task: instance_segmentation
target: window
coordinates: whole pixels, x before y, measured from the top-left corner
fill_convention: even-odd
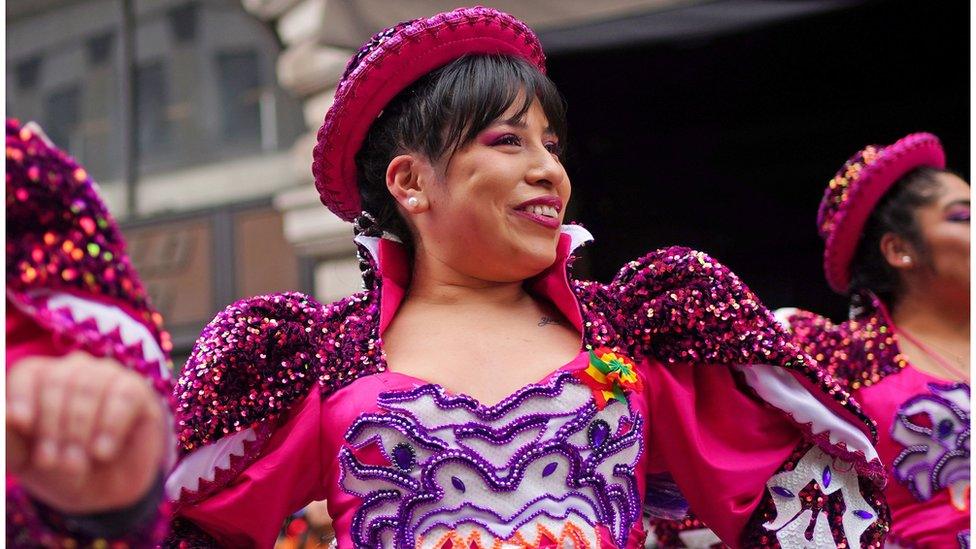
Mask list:
[[[87,46],[89,61],[92,66],[99,66],[107,64],[111,58],[112,49],[114,37],[112,33],[105,33],[87,39]]]
[[[220,53],[217,58],[222,117],[222,135],[226,141],[260,143],[260,103],[261,87],[257,53],[253,51]]]
[[[18,87],[22,90],[28,90],[36,88],[39,79],[41,64],[41,57],[33,57],[16,64],[15,72]]]
[[[189,2],[183,5],[175,7],[169,10],[167,14],[171,30],[178,43],[185,43],[192,42],[196,36],[198,5],[193,2]]]
[[[137,98],[136,111],[138,118],[138,145],[140,154],[152,158],[159,149],[167,147],[170,143],[170,127],[167,115],[168,92],[165,67],[162,61],[156,61],[138,67],[135,81]]]
[[[51,92],[44,100],[44,127],[47,134],[55,144],[64,149],[72,151],[77,147],[77,143],[71,143],[80,120],[81,111],[80,94],[80,88],[76,84]]]

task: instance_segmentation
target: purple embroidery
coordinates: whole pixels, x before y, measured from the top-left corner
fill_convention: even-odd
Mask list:
[[[897,414],[892,429],[892,438],[905,447],[893,461],[895,478],[907,487],[919,501],[929,500],[937,491],[948,488],[954,504],[968,506],[965,493],[970,484],[970,387],[964,383],[942,384],[930,383],[929,387],[931,394],[916,396],[902,405]]]
[[[604,420],[596,420],[591,425],[588,431],[589,440],[591,445],[594,449],[600,447],[606,440],[610,433],[610,427]]]
[[[341,486],[364,501],[353,518],[352,535],[355,547],[397,546],[414,548],[421,537],[430,540],[460,527],[481,529],[483,538],[509,539],[524,526],[539,523],[550,525],[573,521],[594,537],[597,525],[607,528],[622,547],[641,512],[634,469],[642,451],[642,418],[621,402],[614,402],[599,412],[588,389],[565,371],[544,385],[531,385],[492,407],[482,406],[469,397],[448,395],[437,385],[380,394],[379,405],[387,413],[362,415],[346,432],[347,446],[340,450]],[[369,462],[367,456],[387,456],[388,463]],[[401,466],[410,461],[411,469]]]
[[[409,444],[401,443],[396,445],[391,453],[394,463],[402,470],[407,471],[411,470],[416,462],[416,453]]]

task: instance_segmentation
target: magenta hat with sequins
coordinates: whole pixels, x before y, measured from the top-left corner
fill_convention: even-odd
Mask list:
[[[866,147],[850,158],[830,181],[820,204],[818,215],[818,232],[825,241],[824,266],[827,281],[836,292],[843,294],[848,292],[851,278],[850,265],[860,240],[866,222],[877,203],[896,181],[912,170],[921,167],[932,167],[941,169],[945,167],[945,155],[939,139],[930,133],[913,133],[888,146],[871,145]]]
[[[422,76],[463,56],[473,54],[489,55],[496,54],[509,55],[525,59],[545,73],[545,57],[537,37],[525,24],[510,15],[490,8],[476,7],[458,9],[433,16],[400,23],[373,36],[350,60],[336,90],[334,101],[318,133],[313,155],[312,172],[323,204],[343,220],[352,221],[361,213],[361,203],[357,183],[355,157],[371,125],[391,99]]]

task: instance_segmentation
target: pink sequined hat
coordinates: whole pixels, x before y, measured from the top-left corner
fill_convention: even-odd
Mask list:
[[[915,168],[924,167],[945,168],[945,155],[938,137],[928,133],[913,133],[888,146],[871,145],[864,148],[848,160],[830,181],[820,204],[818,215],[818,227],[820,235],[825,241],[824,266],[827,281],[836,292],[843,294],[848,292],[851,278],[850,265],[861,237],[865,225],[873,209],[881,198],[896,181]]]
[[[507,14],[484,7],[458,9],[433,16],[400,23],[375,35],[351,58],[337,88],[333,105],[329,110],[318,133],[313,155],[312,171],[322,202],[334,213],[346,221],[352,221],[362,212],[357,183],[355,157],[371,125],[392,98],[422,76],[463,56],[471,54],[501,54],[524,58],[544,73],[545,57],[537,37],[524,23]]]

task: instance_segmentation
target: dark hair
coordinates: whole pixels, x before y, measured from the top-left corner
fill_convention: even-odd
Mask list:
[[[920,253],[919,261],[924,264],[928,261],[927,249],[915,217],[915,209],[932,203],[939,197],[937,176],[942,173],[950,173],[945,170],[929,167],[920,167],[909,172],[897,181],[882,197],[873,210],[865,225],[861,239],[851,263],[851,291],[855,295],[865,290],[871,291],[889,306],[893,305],[902,290],[898,272],[887,261],[879,247],[884,234],[892,233],[904,239]]]
[[[391,233],[410,246],[412,241],[408,227],[386,185],[386,173],[389,163],[396,155],[408,152],[419,152],[436,161],[464,146],[509,109],[524,91],[524,101],[515,117],[521,117],[527,112],[534,100],[538,99],[552,129],[564,147],[566,134],[565,103],[552,81],[527,61],[512,56],[492,55],[470,55],[458,59],[424,76],[393,98],[371,127],[356,157],[357,179],[363,210],[372,216],[370,231],[383,231]]]

